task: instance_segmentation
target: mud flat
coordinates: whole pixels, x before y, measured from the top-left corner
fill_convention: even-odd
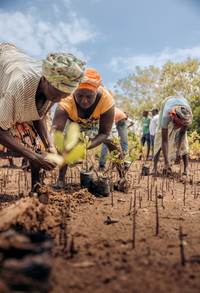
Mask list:
[[[164,177],[141,176],[142,162],[133,162],[129,176],[130,188],[126,193],[113,190],[113,207],[111,197],[96,197],[85,189],[81,189],[79,175],[74,169],[67,174],[68,178],[65,188],[60,192],[53,190],[52,186],[58,175],[58,170],[48,173],[44,181],[48,187],[42,187],[38,192],[39,196],[29,197],[30,187],[30,171],[25,175],[23,171],[1,168],[2,174],[0,184],[0,222],[1,234],[13,228],[18,233],[34,233],[54,240],[47,260],[44,256],[44,263],[49,269],[48,284],[32,292],[49,292],[53,293],[76,292],[93,292],[97,293],[122,292],[175,292],[200,292],[200,231],[199,227],[200,219],[200,162],[189,162],[190,171],[194,174],[188,177],[182,176],[183,166],[173,166],[174,176]],[[9,289],[1,272],[0,275],[0,292],[16,292]],[[135,213],[135,249],[133,245],[133,213]],[[4,254],[0,252],[0,258],[1,268],[5,265]],[[158,215],[156,215],[156,186],[157,192]],[[156,235],[156,218],[158,218],[158,234]],[[161,161],[158,168],[161,174]],[[20,246],[20,236],[17,242]],[[8,241],[4,243],[8,248]],[[18,178],[20,178],[20,187]]]

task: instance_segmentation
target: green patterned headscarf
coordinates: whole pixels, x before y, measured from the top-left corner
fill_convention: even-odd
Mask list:
[[[79,85],[82,81],[85,76],[86,72],[85,67],[86,69],[86,63],[78,59],[74,56],[70,54],[60,53],[49,53],[46,58],[47,59],[43,59],[42,68],[44,77],[46,78],[48,82],[50,82],[52,86],[63,92],[70,93],[74,92]]]

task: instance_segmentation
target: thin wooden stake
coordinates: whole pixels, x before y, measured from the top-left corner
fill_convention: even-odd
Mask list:
[[[6,187],[6,183],[5,172],[4,175],[4,187]]]
[[[142,197],[140,196],[140,192],[139,194],[139,208],[141,208]]]
[[[132,247],[134,250],[135,246],[135,230],[136,226],[135,221],[136,211],[136,207],[134,204],[133,218],[133,238]],[[134,194],[134,203],[135,201],[135,197],[136,197]]]
[[[151,183],[150,196],[150,201],[152,201],[152,181]]]
[[[62,221],[60,224],[60,230],[59,241],[60,247],[62,243]]]
[[[182,242],[183,238],[182,239],[183,235],[182,232],[182,228],[180,225],[179,229],[179,233],[180,245],[181,261],[181,265],[184,266],[185,264],[184,250],[183,247],[183,240]]]
[[[111,204],[113,208],[113,192],[111,190]]]
[[[186,188],[186,180],[185,178],[184,187],[184,205],[185,207],[185,202]]]
[[[18,182],[18,193],[20,196],[20,173],[19,171]]]
[[[72,235],[71,243],[70,248],[71,258],[73,258],[74,252],[74,235]]]
[[[73,182],[73,177],[72,168],[71,171],[71,185]]]
[[[136,207],[136,189],[134,192],[134,207]]]
[[[158,207],[157,192],[157,185],[156,188],[155,196],[156,210],[156,237],[158,235],[159,229],[159,220],[158,211]]]
[[[130,204],[129,209],[127,215],[129,215],[132,209],[132,196],[131,194],[130,200]]]

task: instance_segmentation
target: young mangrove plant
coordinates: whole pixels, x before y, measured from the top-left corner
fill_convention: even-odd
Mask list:
[[[85,149],[85,164],[84,162],[85,168],[84,167],[82,168],[83,170],[84,171],[88,173],[89,172],[93,170],[94,168],[94,166],[93,165],[89,167],[89,162],[88,164],[89,159],[88,150],[91,145],[91,141],[90,141],[88,136],[85,135],[85,132],[81,132],[79,137],[81,142],[82,142]]]
[[[54,154],[50,153],[46,155],[50,160],[54,162],[60,166],[62,166],[66,164],[75,164],[79,158],[85,158],[85,148],[84,144],[79,141],[80,132],[79,125],[75,123],[71,123],[68,128],[65,137],[61,131],[58,131],[55,133],[54,142],[59,154]]]

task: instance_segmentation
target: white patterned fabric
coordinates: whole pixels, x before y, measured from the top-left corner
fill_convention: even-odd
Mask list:
[[[46,112],[47,108],[50,106],[51,102],[46,100],[46,102],[39,111],[37,111],[35,99],[36,94],[39,83],[42,76],[42,62],[31,58],[14,46],[5,42],[4,44],[0,44],[0,127],[5,130],[6,130],[13,126],[16,122],[20,123],[29,121],[33,121],[41,119]]]

